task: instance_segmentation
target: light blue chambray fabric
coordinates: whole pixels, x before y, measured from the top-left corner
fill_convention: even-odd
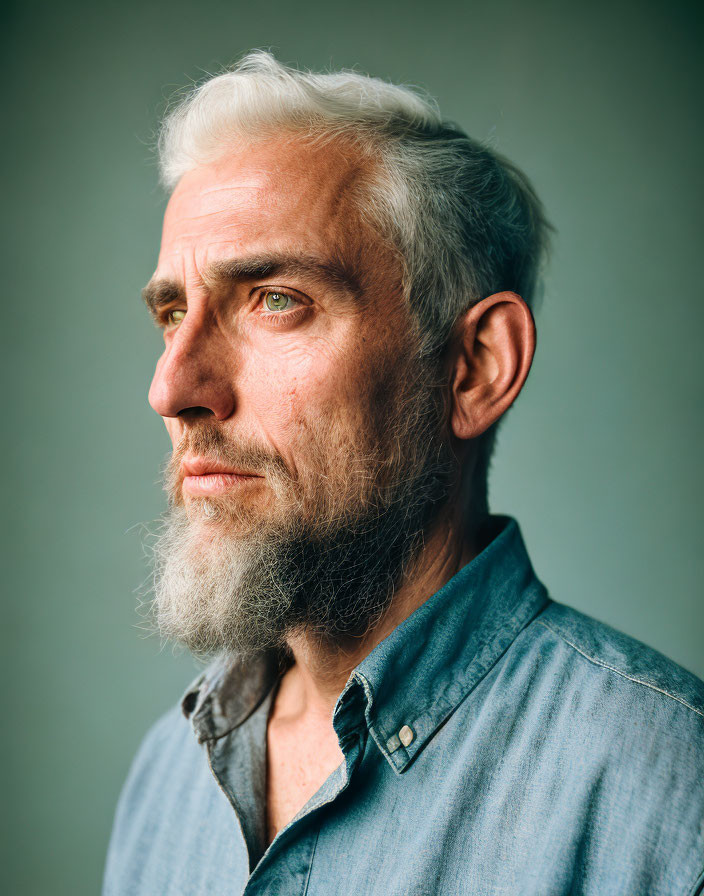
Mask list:
[[[234,896],[240,894],[355,896],[427,896],[431,894],[551,896],[682,896],[704,892],[704,683],[660,654],[609,627],[552,600],[534,574],[516,520],[492,516],[487,547],[378,646],[353,672],[336,706],[333,722],[345,760],[267,849],[265,843],[266,722],[279,672],[276,657],[266,654],[257,662],[218,661],[199,677],[182,701],[151,729],[137,754],[119,802],[104,875],[104,896]]]

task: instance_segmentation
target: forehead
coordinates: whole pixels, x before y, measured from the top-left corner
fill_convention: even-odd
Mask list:
[[[276,249],[291,249],[322,252],[333,247],[347,255],[354,253],[362,243],[362,227],[350,192],[362,170],[360,162],[351,151],[334,146],[316,146],[282,137],[261,142],[234,145],[218,162],[197,167],[182,177],[172,195],[166,210],[158,268],[160,273],[178,274],[192,259],[197,267],[236,254]]]

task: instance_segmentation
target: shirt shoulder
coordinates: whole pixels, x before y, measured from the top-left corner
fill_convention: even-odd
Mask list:
[[[176,760],[178,765],[182,764],[185,749],[193,736],[187,721],[180,710],[180,706],[176,705],[172,707],[153,723],[143,737],[133,758],[118,801],[113,832],[113,840],[121,834],[124,825],[128,825],[141,806],[145,804],[147,795],[152,791],[162,768],[166,768]]]
[[[581,871],[592,886],[584,892],[697,893],[704,859],[704,682],[654,649],[600,621],[553,601],[525,628],[508,651],[503,671],[519,721],[519,744],[529,743],[529,750],[519,746],[514,753],[521,776],[541,798],[533,796],[533,810],[541,821],[535,830],[549,829],[558,817],[561,844],[575,844],[576,854],[589,859]],[[514,733],[504,753],[510,751]]]
[[[153,844],[160,839],[173,839],[173,832],[168,829],[169,819],[177,818],[195,780],[203,775],[199,768],[203,761],[192,731],[180,708],[177,704],[161,716],[147,731],[133,759],[118,801],[107,854],[103,883],[103,895],[108,896],[119,893],[141,893],[138,883],[143,868],[153,860]]]
[[[123,792],[141,791],[144,778],[151,775],[157,766],[172,764],[177,755],[184,758],[184,748],[194,740],[191,728],[181,709],[180,705],[176,704],[163,713],[148,729],[144,735],[134,756],[126,780]]]
[[[581,658],[581,662],[615,677],[633,697],[634,702],[639,702],[640,689],[647,690],[653,698],[683,719],[689,717],[689,722],[704,733],[704,681],[658,651],[602,622],[554,600],[534,621],[534,625],[542,627],[574,652],[574,659]]]

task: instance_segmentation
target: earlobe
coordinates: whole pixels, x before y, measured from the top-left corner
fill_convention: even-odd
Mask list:
[[[454,436],[463,440],[475,438],[480,435],[499,419],[516,399],[525,382],[534,356],[536,340],[535,324],[529,308],[520,296],[511,292],[501,292],[488,297],[475,304],[457,324],[455,340],[453,344],[453,363],[451,377],[451,426]]]

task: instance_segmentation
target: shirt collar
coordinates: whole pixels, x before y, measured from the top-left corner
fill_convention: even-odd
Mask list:
[[[476,686],[524,628],[550,602],[545,588],[535,575],[517,521],[509,516],[490,516],[481,540],[488,546],[393,631],[355,668],[338,700],[333,720],[343,750],[361,724],[365,725],[382,754],[396,772],[402,774],[438,728]],[[221,737],[243,723],[269,693],[286,662],[274,652],[270,651],[251,657],[221,656],[195,680],[182,699],[182,707],[200,742]]]
[[[208,668],[197,677],[187,689],[181,701],[181,707],[184,714],[190,720],[199,743],[220,738],[243,723],[256,709],[269,692],[283,668],[282,659],[275,651],[271,650],[250,656],[224,654],[215,659]]]
[[[550,603],[545,587],[535,576],[517,521],[511,517],[491,516],[482,535],[487,547],[404,621],[362,661],[353,673],[367,694],[366,716],[370,732],[381,752],[397,772],[403,772],[439,727],[476,686],[529,622]]]

